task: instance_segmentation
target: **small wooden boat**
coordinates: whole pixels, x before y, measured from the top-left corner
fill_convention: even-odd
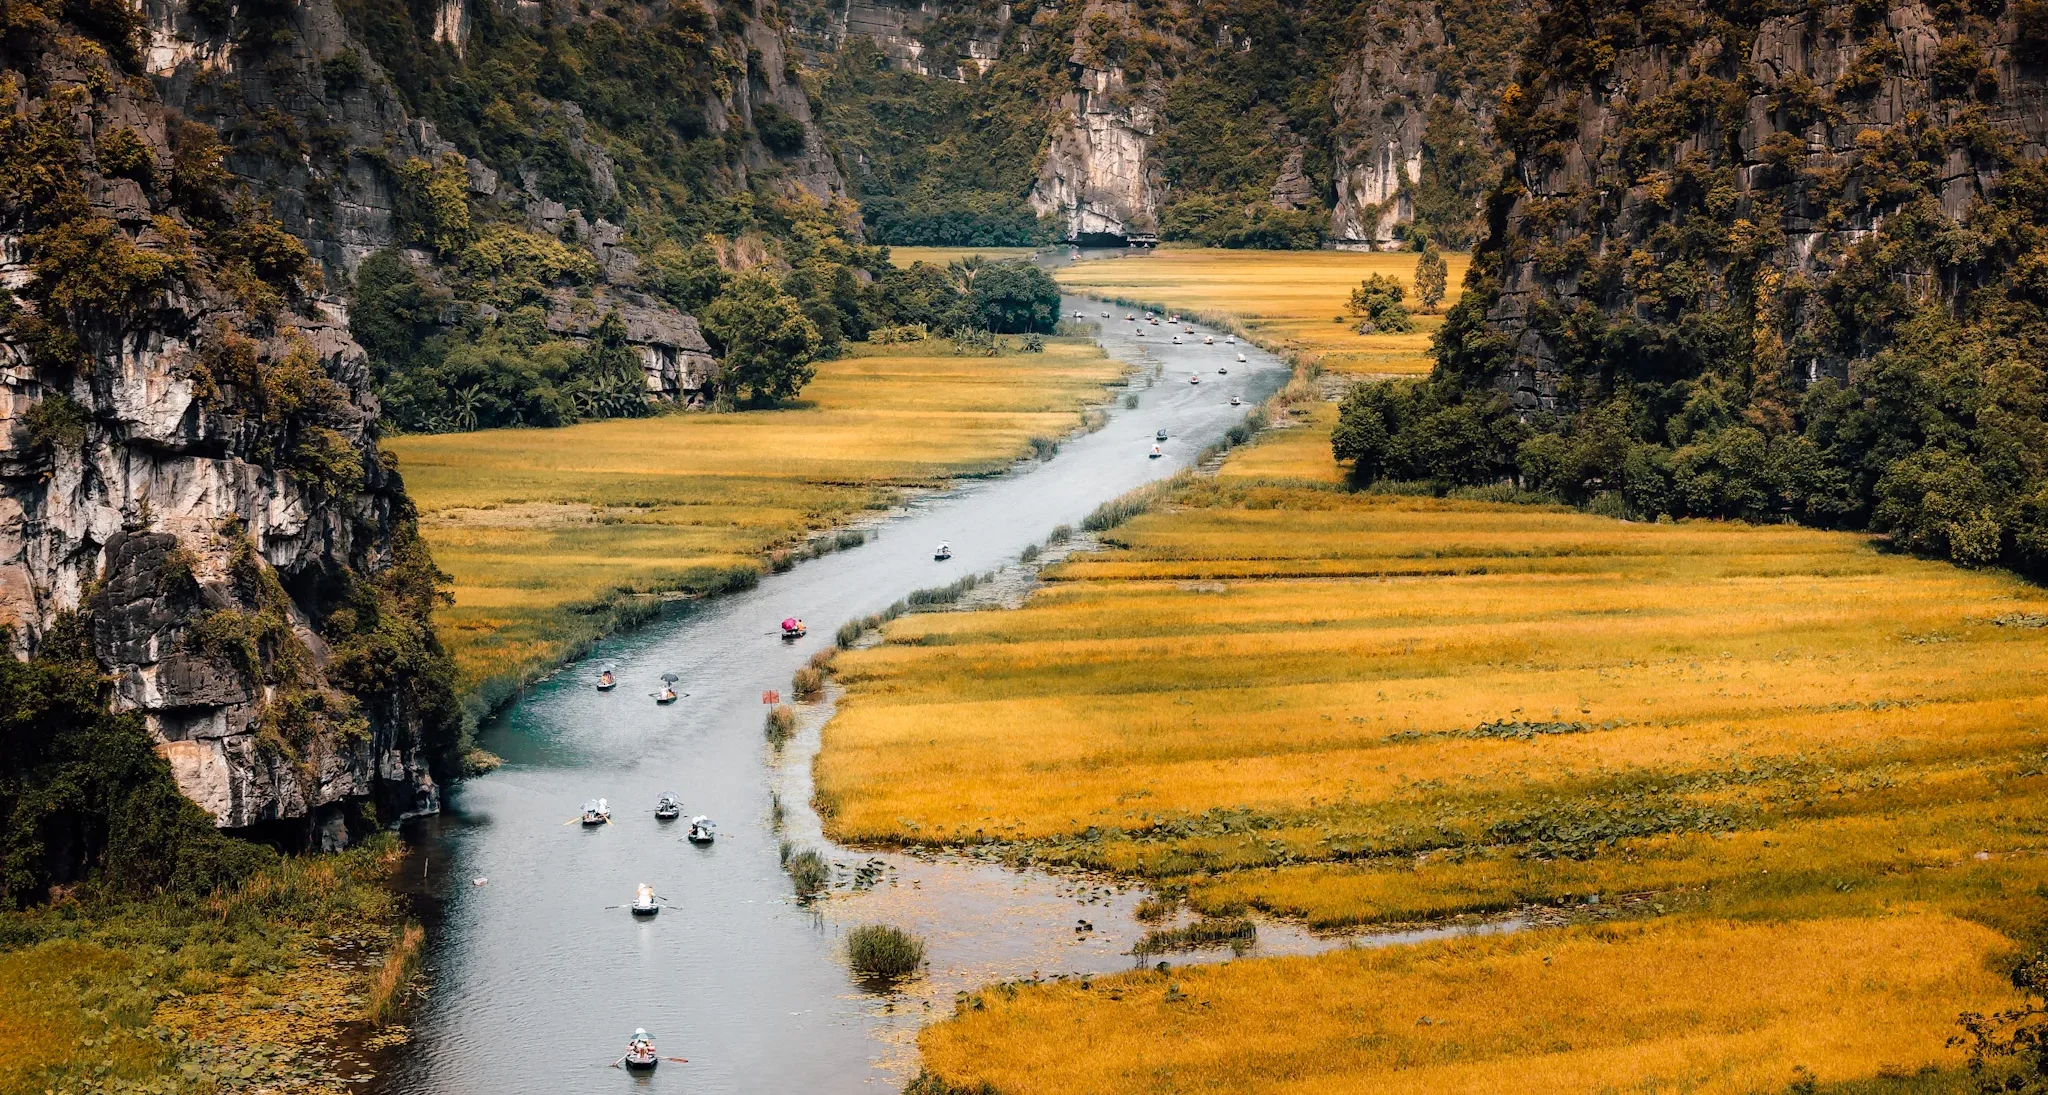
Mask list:
[[[660,820],[673,820],[679,817],[682,803],[678,795],[672,791],[662,795],[654,810],[654,816]]]
[[[617,680],[612,665],[606,665],[602,669],[595,683],[596,690],[603,692],[613,690],[617,685]]]
[[[630,1070],[653,1070],[658,1064],[660,1060],[653,1042],[644,1029],[636,1029],[633,1037],[629,1042],[626,1053],[619,1062]]]
[[[807,632],[807,627],[801,619],[792,617],[784,619],[781,626],[782,638],[786,641],[791,641],[803,637]]]
[[[949,542],[940,542],[934,550],[933,557],[935,561],[946,561],[951,559],[953,555]]]
[[[1183,344],[1181,339],[1177,334],[1171,338],[1171,343],[1175,345]]]
[[[707,817],[700,815],[692,819],[686,838],[693,844],[710,845],[715,839],[715,823]]]
[[[1159,429],[1155,435],[1155,440],[1161,442],[1168,440],[1168,432],[1164,429]]]
[[[1246,361],[1245,357],[1242,353],[1236,354],[1236,359],[1240,364]]]
[[[1226,336],[1225,343],[1227,344],[1233,345],[1237,342],[1233,334],[1229,336]]]
[[[604,798],[588,801],[584,804],[580,818],[581,824],[587,827],[609,824],[610,816],[608,803]]]
[[[1158,459],[1162,457],[1163,453],[1159,445],[1154,444],[1151,449],[1148,459]]]
[[[667,705],[675,703],[679,697],[673,687],[665,687],[654,696],[657,705]]]
[[[1228,370],[1227,366],[1219,366],[1218,371],[1219,375],[1228,375]]]
[[[1233,396],[1230,401],[1230,406],[1237,406],[1241,405],[1241,400],[1239,397]]]
[[[652,917],[660,912],[660,904],[651,885],[643,882],[637,887],[635,897],[628,909],[634,917]]]
[[[1192,374],[1190,378],[1190,384],[1199,384],[1200,382],[1199,374]]]
[[[1203,345],[1213,345],[1214,341],[1213,336],[1209,336],[1205,335],[1203,341]]]

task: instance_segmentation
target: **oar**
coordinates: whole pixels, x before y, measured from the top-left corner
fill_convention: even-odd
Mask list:
[[[664,1059],[671,1062],[680,1063],[688,1063],[688,1059],[677,1057],[665,1057]]]

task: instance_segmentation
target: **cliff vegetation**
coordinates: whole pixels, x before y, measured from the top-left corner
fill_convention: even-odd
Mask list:
[[[1503,104],[1498,130],[1515,163],[1491,198],[1492,228],[1438,342],[1435,377],[1422,388],[1364,388],[1349,400],[1335,450],[1366,480],[1427,480],[1441,487],[1503,483],[1621,517],[1709,516],[1880,530],[1897,546],[1963,563],[2048,573],[2048,384],[2043,374],[2044,298],[2034,280],[2048,224],[2048,171],[2026,151],[2040,142],[2038,29],[2024,5],[1819,4],[1790,14],[1767,8],[1687,9],[1591,3],[1548,7]]]

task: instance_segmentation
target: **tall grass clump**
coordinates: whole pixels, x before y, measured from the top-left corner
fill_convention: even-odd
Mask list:
[[[843,649],[850,648],[860,637],[866,629],[862,621],[858,620],[850,620],[841,624],[835,634],[835,643],[837,648]]]
[[[1142,486],[1101,504],[1082,521],[1082,528],[1087,531],[1100,532],[1115,528],[1149,511],[1176,489],[1192,481],[1192,473],[1184,470],[1169,478]]]
[[[771,707],[765,718],[765,735],[772,745],[780,749],[794,734],[796,725],[795,711],[788,704],[778,704]]]
[[[382,966],[368,986],[365,1009],[367,1017],[374,1025],[385,1026],[397,1021],[402,1014],[405,997],[418,976],[424,933],[420,925],[408,924],[404,928]]]
[[[1063,523],[1053,528],[1046,541],[1048,545],[1065,543],[1072,538],[1073,530],[1071,526]]]
[[[1054,438],[1036,436],[1029,439],[1029,444],[1033,458],[1042,461],[1050,461],[1056,456],[1059,448],[1059,441]]]
[[[865,924],[847,931],[846,942],[849,964],[853,971],[865,978],[884,981],[898,979],[914,973],[925,961],[925,945],[917,937],[897,927],[879,924]]]
[[[822,892],[830,885],[831,871],[829,863],[820,852],[814,849],[794,850],[785,842],[782,865],[792,882],[795,892],[799,898],[809,900]]]
[[[798,701],[811,701],[823,693],[823,672],[815,666],[806,665],[797,669],[792,678],[792,692]]]
[[[1133,953],[1141,955],[1219,946],[1247,947],[1256,941],[1256,925],[1249,919],[1205,918],[1195,923],[1175,928],[1155,929],[1148,931],[1135,947]]]
[[[1137,409],[1140,404],[1140,396],[1134,392],[1126,395],[1123,401],[1123,406],[1127,409]]]
[[[1019,560],[1023,563],[1029,563],[1035,561],[1042,553],[1042,549],[1039,545],[1034,543],[1026,546],[1020,553]]]
[[[993,574],[970,574],[944,586],[926,588],[913,591],[895,604],[885,613],[886,618],[892,619],[911,610],[959,602],[968,592],[993,578]]]

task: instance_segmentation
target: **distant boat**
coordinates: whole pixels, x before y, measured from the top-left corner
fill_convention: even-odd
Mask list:
[[[784,640],[792,641],[803,636],[807,633],[807,625],[799,618],[791,617],[784,620],[781,625],[781,633]]]
[[[657,915],[660,910],[659,902],[651,885],[643,882],[637,887],[635,898],[629,907],[632,914],[637,917]]]
[[[1213,336],[1209,336],[1205,335],[1203,341],[1203,345],[1213,345],[1214,341]]]
[[[1178,335],[1172,336],[1171,342],[1176,345],[1183,344],[1181,339]]]
[[[1162,442],[1168,440],[1168,434],[1165,429],[1161,429],[1156,432],[1155,440]]]
[[[1237,406],[1241,405],[1241,400],[1239,397],[1233,396],[1230,401],[1230,406]]]
[[[712,843],[715,839],[715,823],[707,817],[700,815],[692,819],[686,838],[693,844],[707,845]]]
[[[1246,361],[1245,355],[1240,353],[1236,355],[1236,359],[1240,364]]]
[[[1218,371],[1219,375],[1227,375],[1228,371],[1227,366],[1219,366]]]
[[[940,542],[934,550],[933,557],[935,561],[946,561],[951,559],[953,555],[949,542]]]
[[[673,792],[663,793],[655,808],[654,815],[658,820],[673,820],[679,817],[682,803],[678,795]]]
[[[609,691],[617,687],[617,682],[612,665],[607,664],[602,669],[596,681],[595,688],[599,691]]]
[[[604,798],[588,801],[584,804],[580,818],[581,822],[584,826],[595,826],[609,824],[610,814],[608,803]]]
[[[1190,378],[1190,384],[1199,384],[1200,382],[1199,374],[1192,374]]]
[[[653,1042],[644,1029],[636,1029],[624,1056],[616,1063],[623,1064],[628,1070],[652,1070],[657,1066],[660,1060]]]
[[[1148,459],[1158,459],[1162,457],[1163,453],[1160,446],[1155,444],[1151,449]]]
[[[1226,336],[1225,343],[1234,345],[1236,341],[1234,335],[1230,336]]]

